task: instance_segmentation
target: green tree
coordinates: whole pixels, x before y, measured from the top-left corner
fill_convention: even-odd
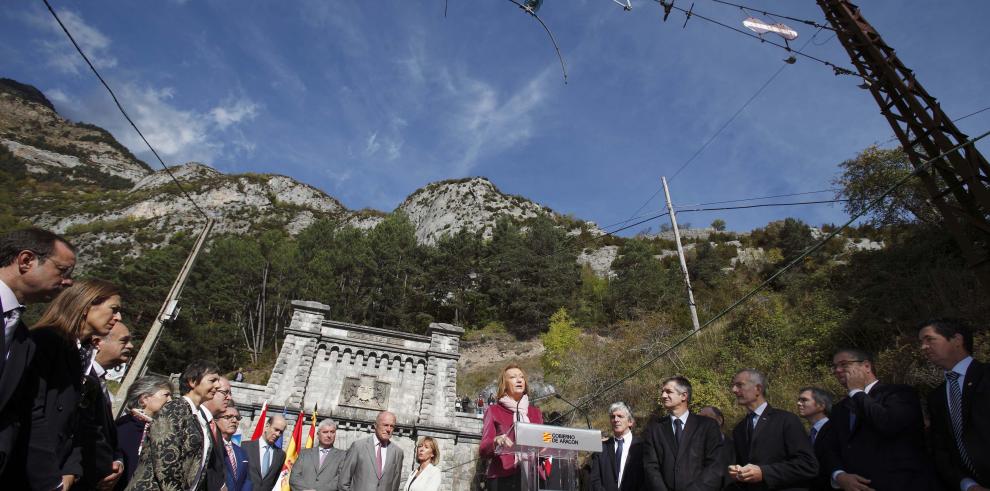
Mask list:
[[[841,163],[842,175],[832,182],[841,188],[840,195],[848,200],[844,206],[847,213],[851,215],[863,212],[869,204],[896,182],[913,172],[914,168],[907,156],[901,148],[891,149],[883,149],[871,145],[854,158]],[[928,196],[920,179],[912,178],[883,199],[878,207],[871,209],[866,216],[869,223],[875,226],[883,226],[910,223],[918,220],[931,224],[941,222],[937,212],[926,201]]]
[[[570,317],[566,309],[562,307],[551,316],[548,331],[540,336],[545,349],[541,361],[545,373],[548,377],[556,379],[564,376],[563,370],[565,358],[573,348],[577,346],[579,337],[581,331]]]

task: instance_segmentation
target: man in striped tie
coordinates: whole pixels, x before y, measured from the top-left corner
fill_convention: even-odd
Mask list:
[[[948,489],[959,489],[963,491],[986,491],[990,485],[990,419],[985,415],[990,408],[990,366],[972,359],[973,338],[971,329],[961,322],[953,319],[934,319],[920,323],[919,336],[922,353],[934,364],[944,370],[944,382],[929,394],[929,405],[935,462],[939,476]]]

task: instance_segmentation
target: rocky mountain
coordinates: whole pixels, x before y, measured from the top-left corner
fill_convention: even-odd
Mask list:
[[[194,162],[157,171],[142,162],[104,130],[93,125],[69,121],[58,114],[48,99],[36,88],[8,79],[0,79],[0,150],[11,156],[3,160],[4,169],[34,189],[23,197],[14,215],[28,222],[79,237],[78,241],[93,249],[134,243],[129,253],[138,253],[142,247],[164,244],[174,232],[199,230],[206,220],[178,188],[172,178],[181,182],[186,193],[209,215],[216,219],[215,233],[245,234],[260,229],[281,228],[294,235],[319,219],[331,219],[363,229],[372,228],[388,214],[375,210],[351,210],[323,191],[285,176],[270,174],[224,174],[204,164]],[[491,235],[496,219],[505,215],[522,221],[541,215],[550,215],[576,234],[584,230],[600,233],[593,224],[560,216],[547,208],[521,197],[503,193],[484,177],[434,182],[414,192],[395,209],[408,215],[416,227],[416,238],[422,243],[432,243],[445,234],[453,234],[465,229]]]

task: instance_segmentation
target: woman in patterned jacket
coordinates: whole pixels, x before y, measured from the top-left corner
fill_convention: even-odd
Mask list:
[[[182,387],[186,391],[184,395],[165,404],[152,423],[133,478],[126,489],[130,491],[197,491],[204,486],[205,469],[210,450],[209,429],[200,404],[213,398],[220,385],[219,367],[204,361],[194,361],[184,371],[181,378]]]

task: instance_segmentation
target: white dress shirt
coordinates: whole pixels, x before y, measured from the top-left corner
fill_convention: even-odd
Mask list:
[[[0,302],[3,306],[4,333],[5,341],[4,346],[7,347],[8,352],[3,354],[5,357],[9,353],[9,347],[14,335],[14,328],[24,307],[18,300],[13,291],[0,279]]]
[[[626,465],[632,441],[632,432],[627,429],[625,433],[620,437],[615,438],[616,440],[623,440],[623,445],[618,478],[618,484],[621,484],[622,479]],[[613,444],[616,451],[618,446],[618,441],[614,441]]]
[[[196,491],[197,485],[201,479],[204,473],[209,454],[210,445],[209,426],[209,422],[208,418],[212,419],[212,415],[207,411],[201,411],[186,395],[181,397],[187,402],[200,425],[203,433],[204,441],[201,462],[201,464],[192,488],[188,491]]]

